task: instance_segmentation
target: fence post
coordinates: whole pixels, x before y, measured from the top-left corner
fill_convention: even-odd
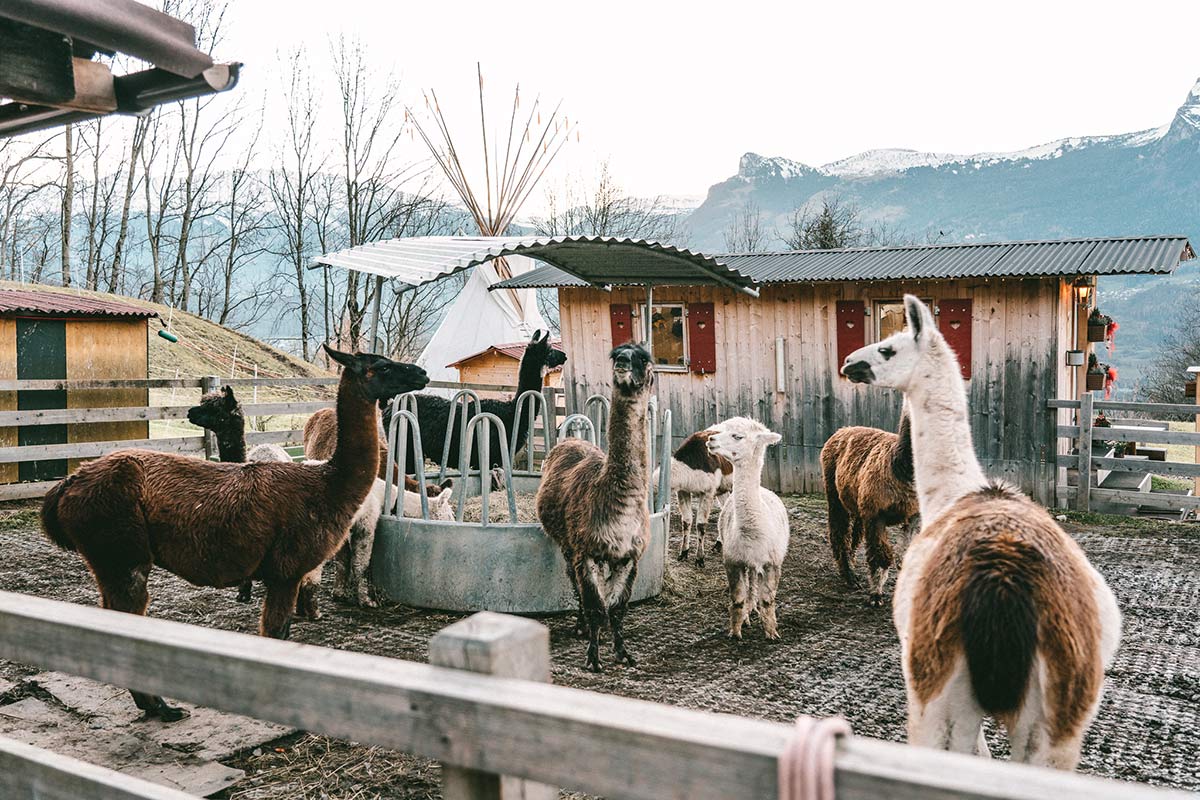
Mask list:
[[[203,429],[203,441],[205,460],[211,460],[218,455],[217,443],[214,432],[208,429]],[[219,389],[221,378],[214,376],[209,376],[201,379],[201,383],[202,397]]]
[[[503,677],[550,682],[549,630],[545,625],[528,619],[485,611],[455,623],[441,630],[429,641],[429,664]],[[559,792],[556,788],[515,777],[443,765],[443,797],[447,800],[556,800]],[[453,731],[446,733],[453,739]]]
[[[1094,415],[1093,408],[1093,396],[1091,392],[1085,392],[1081,398],[1079,416],[1079,428],[1080,432],[1079,447],[1079,475],[1076,499],[1076,510],[1082,512],[1088,512],[1090,508],[1090,494],[1093,424]]]

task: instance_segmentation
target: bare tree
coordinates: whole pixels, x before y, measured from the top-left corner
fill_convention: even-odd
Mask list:
[[[175,146],[176,138],[169,132],[174,120],[164,108],[150,113],[146,120],[147,127],[139,157],[143,173],[142,187],[144,204],[145,236],[151,264],[151,281],[150,298],[152,302],[163,303],[166,298],[163,266],[170,225],[174,217],[178,191],[177,170],[180,149]]]
[[[733,214],[724,232],[725,249],[731,253],[750,253],[764,251],[769,241],[769,235],[764,227],[761,210],[753,200],[747,200]]]
[[[57,133],[47,138],[32,143],[16,139],[0,139],[0,264],[8,260],[10,276],[16,277],[19,264],[22,237],[23,217],[36,212],[32,210],[39,197],[51,187],[53,182],[46,177],[45,163],[56,159],[50,152],[50,145]]]
[[[1193,397],[1185,396],[1184,383],[1188,376],[1187,369],[1200,363],[1200,307],[1194,302],[1180,303],[1172,323],[1165,328],[1168,332],[1158,349],[1158,354],[1145,373],[1138,390],[1138,399],[1146,402],[1167,403],[1189,403],[1194,401]]]
[[[74,156],[73,125],[67,124],[64,130],[64,178],[61,194],[60,242],[61,246],[61,282],[64,287],[71,286],[71,239],[73,216],[72,208],[74,191]]]
[[[894,246],[916,244],[910,237],[905,237],[896,229],[883,223],[868,225],[863,221],[861,210],[858,206],[835,197],[822,197],[820,209],[800,208],[794,209],[787,222],[788,229],[780,236],[790,250],[836,249],[842,248]]]
[[[137,168],[149,125],[148,119],[143,117],[135,122],[129,146],[125,172],[126,179],[122,198],[118,232],[111,259],[111,270],[108,283],[108,292],[119,293],[122,289],[123,268],[125,251],[128,237],[131,206],[132,200],[135,193],[138,173]]]
[[[600,236],[623,237],[668,243],[678,243],[681,228],[679,215],[668,208],[663,198],[644,199],[629,197],[612,176],[608,162],[603,162],[595,185],[587,188],[581,181],[569,182],[557,191],[546,191],[547,216],[532,219],[533,227],[540,236]]]

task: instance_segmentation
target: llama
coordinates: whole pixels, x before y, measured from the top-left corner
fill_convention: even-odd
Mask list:
[[[287,639],[302,578],[336,552],[348,535],[350,524],[372,487],[378,467],[375,403],[379,397],[422,388],[429,382],[424,369],[370,353],[346,354],[326,346],[326,353],[344,367],[338,389],[339,443],[332,459],[321,466],[277,463],[215,463],[159,451],[119,450],[84,465],[46,493],[42,508],[42,526],[49,539],[61,548],[78,552],[94,574],[104,608],[144,615],[149,601],[147,583],[150,570],[157,565],[197,586],[231,587],[250,577],[262,580],[268,587],[258,629],[261,635]],[[155,696],[133,690],[133,701],[148,715],[172,722],[186,713]]]
[[[711,428],[690,434],[673,454],[670,475],[670,488],[679,510],[682,532],[682,544],[677,558],[685,561],[689,557],[693,530],[697,533],[696,565],[703,568],[706,564],[704,542],[708,523],[714,503],[731,491],[733,466],[727,459],[708,450],[707,443],[713,432]],[[723,543],[718,535],[713,544],[714,551],[720,552]],[[652,479],[657,483],[658,475],[657,468]]]
[[[883,592],[895,557],[887,532],[887,525],[903,524],[907,530],[918,515],[917,497],[913,484],[911,425],[906,409],[902,412],[898,433],[858,426],[839,429],[823,446],[820,456],[829,514],[829,541],[842,578],[852,589],[858,584],[850,565],[860,544],[865,539],[868,569],[868,605],[880,608],[883,604]]]
[[[336,448],[337,438],[337,426],[336,409],[326,408],[314,412],[305,424],[303,438],[306,459],[324,461],[329,459]],[[379,478],[386,478],[387,464],[387,444],[385,434],[381,432],[378,440],[379,464]],[[419,483],[411,476],[404,476],[404,486],[406,490],[415,493],[420,491]],[[426,491],[431,496],[437,496],[449,483],[444,481],[441,485],[433,483],[427,484]],[[388,410],[389,416],[391,398],[380,399],[381,406]],[[380,431],[385,430],[381,418],[377,415],[377,425]],[[399,465],[394,467],[393,481],[399,478]]]
[[[515,441],[523,442],[529,423],[527,414],[522,414],[520,420],[515,420],[517,399],[526,391],[540,390],[549,371],[566,363],[566,354],[552,347],[549,332],[535,331],[526,348],[520,363],[516,392],[510,400],[481,399],[479,405],[482,412],[494,414],[503,421],[508,434],[512,437],[516,426]],[[426,394],[417,394],[417,415],[425,458],[448,469],[459,469],[459,411],[457,406],[453,409],[447,398]],[[502,463],[502,451],[507,451],[510,442],[501,442],[498,430],[493,427],[490,448],[490,462],[485,469],[498,468]],[[453,410],[455,417],[455,422],[450,432],[450,445],[447,463],[441,464],[445,447],[448,420]],[[415,463],[414,446],[410,438],[407,464],[410,470]],[[479,468],[477,451],[470,453],[471,468]],[[391,407],[384,410],[383,424],[386,428],[390,423]],[[493,476],[493,488],[499,488],[502,483]]]
[[[728,637],[741,640],[743,625],[748,621],[752,611],[756,611],[762,621],[766,639],[779,640],[775,602],[782,566],[789,544],[789,524],[786,509],[778,496],[760,484],[767,446],[779,443],[782,437],[756,421],[736,416],[715,426],[706,446],[711,453],[722,456],[734,464],[732,498],[723,505],[718,521],[730,596]]]
[[[536,510],[544,530],[561,548],[579,607],[578,632],[588,634],[586,668],[599,673],[599,633],[606,619],[611,629],[616,662],[633,666],[637,663],[627,650],[622,628],[640,559],[650,538],[647,498],[646,437],[649,395],[655,379],[649,353],[640,345],[626,344],[615,348],[609,355],[613,362],[613,397],[609,423],[609,452],[581,439],[567,439],[554,446],[543,465],[543,477],[536,496]]]
[[[1007,728],[1013,760],[1066,769],[1077,766],[1082,740],[1100,701],[1105,668],[1111,661],[1119,643],[1121,620],[1115,597],[1074,540],[1041,508],[1010,485],[987,479],[973,449],[964,384],[955,355],[938,330],[929,309],[915,296],[904,297],[907,329],[848,355],[840,371],[853,381],[900,389],[905,395],[911,419],[915,479],[923,530],[909,544],[894,588],[893,617],[900,638],[908,704],[908,737],[911,744],[989,755],[980,724],[989,714]]]

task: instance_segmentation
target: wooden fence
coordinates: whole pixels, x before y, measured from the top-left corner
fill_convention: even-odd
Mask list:
[[[129,388],[190,389],[208,392],[225,385],[237,387],[298,387],[337,386],[336,377],[266,378],[207,378],[84,380],[0,380],[0,392]],[[53,459],[94,458],[119,449],[135,448],[212,457],[216,455],[216,440],[208,431],[194,436],[0,447],[0,464]],[[47,425],[172,420],[186,419],[188,406],[166,406],[83,408],[0,411],[0,428]],[[332,399],[325,401],[242,403],[245,416],[308,414],[335,404]],[[0,501],[41,497],[58,481],[0,484]],[[246,444],[250,446],[266,442],[298,443],[303,441],[303,430],[298,428],[278,431],[246,431]],[[426,388],[512,393],[512,387],[433,381]],[[550,390],[556,393],[557,412],[565,414],[561,390]]]
[[[1089,392],[1079,401],[1053,400],[1047,404],[1052,409],[1075,410],[1076,424],[1056,425],[1057,437],[1077,440],[1077,454],[1059,456],[1058,496],[1067,498],[1074,510],[1089,511],[1095,501],[1115,505],[1135,506],[1164,511],[1177,511],[1200,508],[1200,498],[1191,494],[1154,493],[1147,490],[1136,491],[1106,488],[1102,486],[1108,473],[1147,473],[1200,479],[1200,464],[1163,460],[1147,460],[1113,456],[1094,451],[1093,443],[1097,441],[1142,444],[1179,444],[1200,447],[1200,432],[1167,430],[1165,425],[1138,424],[1135,420],[1128,424],[1103,427],[1094,426],[1096,411],[1113,411],[1144,414],[1200,415],[1200,405],[1096,401]],[[1065,468],[1077,468],[1078,477],[1077,486],[1066,485]],[[1093,486],[1092,467],[1097,469],[1096,486]]]
[[[484,612],[449,626],[431,640],[429,665],[268,639],[0,591],[0,657],[348,740],[423,755],[445,764],[445,799],[557,796],[552,786],[630,800],[776,798],[778,760],[789,740],[790,725],[679,708],[550,684],[549,630],[534,621]],[[970,800],[1183,800],[1187,793],[850,736],[839,743],[834,763],[839,800],[943,798]],[[0,739],[0,789],[6,800],[73,798],[179,800],[180,793]]]

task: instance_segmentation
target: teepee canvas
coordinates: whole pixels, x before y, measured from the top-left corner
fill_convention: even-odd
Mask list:
[[[548,328],[537,308],[535,289],[488,292],[489,287],[505,278],[497,273],[494,261],[476,266],[417,361],[434,381],[458,381],[458,370],[447,367],[452,363],[499,343],[529,340],[535,330]],[[534,260],[523,256],[509,256],[505,259],[513,276],[521,274],[539,265]]]

